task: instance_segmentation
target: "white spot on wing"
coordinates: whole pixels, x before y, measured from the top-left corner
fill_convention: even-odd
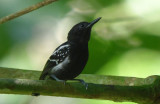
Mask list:
[[[56,66],[57,65],[59,60],[53,59],[49,59],[49,61],[56,62]]]
[[[68,43],[67,45],[63,45],[61,46],[55,51],[53,53],[54,55],[57,51],[58,53],[59,51],[60,50],[66,47],[66,48],[70,49],[69,48],[70,45]],[[60,52],[61,53],[61,50]]]
[[[52,68],[51,73],[55,73],[54,72],[62,69],[68,65],[69,62],[70,64],[70,60],[69,57],[66,57],[63,62],[59,63],[59,64]],[[61,60],[60,59],[60,61],[61,61]]]

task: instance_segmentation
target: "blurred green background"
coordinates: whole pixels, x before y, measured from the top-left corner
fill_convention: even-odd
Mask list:
[[[67,34],[71,27],[77,23],[83,21],[87,21],[89,22],[98,17],[102,17],[102,19],[93,27],[92,32],[91,39],[89,43],[89,47],[90,55],[88,63],[83,72],[84,73],[94,74],[109,75],[123,76],[146,77],[152,75],[160,75],[160,5],[160,0],[60,0],[47,6],[15,19],[6,23],[0,25],[0,66],[5,67],[18,68],[32,70],[42,70],[45,63],[48,58],[57,46],[66,41]],[[100,100],[77,99],[57,97],[53,97],[45,96],[35,97],[23,95],[6,95],[0,94],[0,104],[69,104],[136,104],[129,102],[119,103],[110,101]],[[41,0],[34,1],[28,0],[27,1],[21,0],[0,0],[0,18],[20,10],[38,2]]]

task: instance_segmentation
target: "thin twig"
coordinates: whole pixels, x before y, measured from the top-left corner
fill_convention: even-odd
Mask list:
[[[4,23],[8,21],[18,17],[30,12],[40,8],[53,2],[58,1],[56,0],[45,0],[43,1],[38,3],[27,8],[25,8],[25,9],[20,11],[7,16],[0,19],[0,24]]]

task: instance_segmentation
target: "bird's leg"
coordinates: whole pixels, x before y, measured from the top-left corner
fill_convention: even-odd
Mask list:
[[[84,80],[80,79],[72,79],[78,81],[84,85],[87,91],[88,88],[88,85]]]
[[[50,77],[55,80],[59,82],[63,82],[64,86],[66,84],[66,80],[61,80],[54,75],[52,74],[51,73]]]

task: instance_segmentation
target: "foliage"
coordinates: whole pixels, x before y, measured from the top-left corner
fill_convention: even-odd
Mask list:
[[[151,75],[160,73],[159,69],[160,57],[160,46],[159,48],[160,40],[160,25],[159,14],[160,8],[159,6],[160,2],[157,0],[133,0],[135,1],[127,0],[86,0],[60,0],[57,2],[49,5],[36,11],[30,13],[3,24],[0,25],[0,66],[7,67],[31,69],[43,70],[42,69],[47,59],[52,52],[57,46],[65,41],[67,36],[67,33],[73,25],[79,22],[84,21],[90,21],[98,17],[102,17],[102,20],[96,24],[92,31],[92,36],[90,41],[89,46],[90,55],[88,63],[83,72],[84,73],[113,75],[130,76],[145,77]],[[0,17],[8,15],[35,3],[37,1],[22,1],[16,0],[12,1],[6,0],[0,0]],[[91,100],[92,104],[97,103],[103,102],[103,101],[92,101]],[[89,101],[83,100],[82,102],[90,103]],[[117,103],[109,102],[110,104],[119,104]],[[73,100],[78,104],[77,100]],[[105,101],[103,103],[109,103]]]

